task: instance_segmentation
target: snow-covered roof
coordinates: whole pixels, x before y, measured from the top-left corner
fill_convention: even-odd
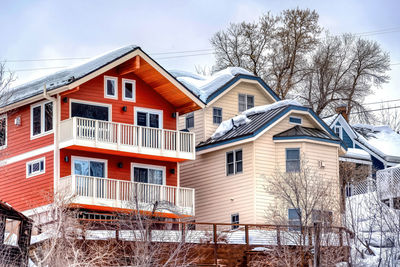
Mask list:
[[[355,148],[348,148],[347,153],[342,157],[349,158],[359,159],[366,160],[371,160],[371,157],[369,153],[361,149]]]
[[[211,95],[226,84],[236,77],[240,75],[245,75],[260,79],[254,75],[250,72],[240,67],[229,67],[217,72],[210,76],[205,76],[193,73],[187,71],[175,70],[168,71],[179,81],[183,84],[203,101],[207,103]],[[277,99],[277,96],[272,96]]]
[[[357,133],[357,140],[361,143],[367,146],[376,153],[383,157],[389,156],[394,157],[400,157],[400,135],[391,129],[390,126],[384,125],[380,126],[376,126],[365,124],[355,124],[351,126]]]
[[[333,114],[333,115],[326,117],[322,119],[330,128],[332,124],[336,119],[339,115],[340,114]]]
[[[224,135],[232,129],[241,125],[249,123],[252,120],[247,117],[259,113],[265,113],[274,109],[278,109],[278,108],[290,105],[299,106],[303,106],[295,100],[282,100],[272,104],[254,107],[243,112],[239,115],[227,120],[223,121],[219,126],[214,133],[211,138],[216,139]]]
[[[0,108],[40,94],[42,93],[45,85],[47,90],[50,91],[71,83],[85,76],[110,63],[139,48],[138,46],[133,45],[129,45],[105,53],[99,56],[90,59],[81,64],[71,67],[62,70],[26,83],[11,89],[10,92],[10,97],[5,97],[6,101],[0,104]]]

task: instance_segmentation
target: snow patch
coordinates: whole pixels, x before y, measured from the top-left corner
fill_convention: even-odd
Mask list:
[[[344,156],[344,157],[355,158],[360,159],[371,160],[371,157],[369,153],[361,149],[353,148],[348,148],[347,152]]]
[[[212,139],[216,139],[224,135],[232,129],[248,123],[252,120],[248,118],[248,116],[260,113],[264,113],[269,111],[275,109],[285,106],[292,105],[299,106],[303,106],[295,100],[282,100],[272,104],[254,107],[245,111],[240,115],[234,117],[228,120],[223,121],[219,126],[211,137]]]
[[[246,70],[242,68],[238,67],[229,67],[217,72],[210,76],[205,76],[185,71],[177,70],[171,70],[169,71],[176,79],[182,83],[195,94],[203,101],[206,102],[207,98],[213,93],[226,83],[239,74],[249,75],[253,76],[253,74]]]

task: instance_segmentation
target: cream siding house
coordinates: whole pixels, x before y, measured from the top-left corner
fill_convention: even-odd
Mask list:
[[[345,153],[343,145],[328,126],[308,108],[298,106],[286,105],[266,112],[248,116],[251,122],[231,130],[221,137],[212,140],[211,136],[220,125],[213,120],[213,112],[214,108],[222,109],[222,121],[228,120],[239,114],[240,95],[253,96],[253,106],[262,106],[276,103],[279,99],[274,93],[260,78],[247,75],[236,75],[222,86],[214,88],[214,92],[202,99],[206,103],[206,107],[201,110],[194,112],[194,127],[187,129],[196,133],[197,152],[195,161],[182,163],[180,168],[181,186],[196,188],[196,212],[195,221],[204,222],[230,223],[239,214],[239,223],[271,223],[268,217],[268,209],[276,204],[273,194],[268,192],[267,179],[272,179],[274,172],[278,170],[285,171],[286,163],[286,149],[299,149],[302,159],[307,161],[309,165],[317,169],[327,182],[332,186],[334,193],[332,197],[340,201],[339,169],[338,156]],[[301,125],[301,129],[309,129],[313,130],[312,134],[283,137],[276,136]],[[242,166],[238,172],[234,169],[232,174],[228,172],[228,168],[233,168],[227,164],[228,157],[237,154],[241,161]],[[179,121],[179,129],[186,129],[186,116],[180,116]]]

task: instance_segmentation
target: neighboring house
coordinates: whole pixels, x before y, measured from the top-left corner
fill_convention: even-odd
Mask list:
[[[239,68],[228,68],[207,79],[201,76],[180,72],[172,72],[176,77],[203,100],[207,103],[205,109],[194,112],[194,126],[191,120],[191,115],[182,116],[179,129],[186,128],[196,133],[197,153],[195,161],[185,162],[181,167],[181,178],[182,184],[196,189],[196,221],[201,221],[225,223],[262,223],[271,222],[265,213],[274,202],[274,194],[266,192],[267,179],[272,179],[276,170],[287,171],[296,171],[303,159],[325,176],[332,185],[333,191],[338,192],[332,197],[340,197],[338,156],[344,154],[346,149],[339,138],[332,131],[311,109],[300,106],[291,101],[281,101],[275,94],[262,80]],[[288,217],[292,216],[293,211],[288,210]]]
[[[32,220],[28,218],[5,202],[0,201],[0,266],[28,266],[28,250],[30,243],[32,228]]]
[[[350,125],[343,113],[339,108],[336,114],[323,119],[345,143],[350,148],[347,154],[339,159],[343,161],[349,161],[360,164],[372,165],[372,174],[374,178],[377,170],[381,170],[390,167],[394,166],[400,163],[400,135],[395,132],[388,126],[377,126],[362,124],[358,124]],[[367,156],[369,156],[370,160],[369,161]]]
[[[95,213],[101,218],[101,214],[136,209],[152,212],[154,202],[169,203],[172,209],[158,210],[157,216],[165,217],[190,216],[194,215],[194,189],[180,187],[179,163],[184,161],[195,159],[195,138],[193,133],[177,131],[178,116],[204,107],[203,102],[144,52],[140,47],[127,46],[99,56],[76,67],[70,68],[14,88],[11,95],[1,100],[0,109],[1,118],[0,133],[0,198],[26,214],[33,215],[37,212],[45,211],[58,195],[72,195],[71,204],[84,211],[82,217]],[[135,206],[137,200],[139,207]]]
[[[227,69],[217,72],[211,76],[207,77],[183,71],[171,71],[172,76],[173,75],[203,101],[207,105],[202,109],[180,117],[179,122],[179,129],[187,129],[191,132],[196,133],[196,144],[206,140],[211,137],[222,121],[227,120],[244,111],[255,106],[259,106],[274,103],[280,99],[262,79],[241,68],[235,67],[229,67]]]

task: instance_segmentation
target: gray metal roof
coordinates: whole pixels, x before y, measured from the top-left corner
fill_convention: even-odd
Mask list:
[[[278,134],[274,135],[274,137],[294,137],[299,136],[297,137],[305,136],[318,138],[337,141],[341,141],[341,139],[336,136],[331,135],[321,130],[313,128],[305,127],[298,125],[294,127]]]
[[[247,136],[252,134],[262,127],[271,120],[282,111],[291,106],[289,105],[287,106],[283,106],[279,108],[270,110],[266,112],[254,114],[247,117],[251,120],[249,123],[234,128],[221,137],[213,139],[211,138],[205,141],[198,144],[197,148],[220,142],[225,141],[236,138]]]
[[[7,106],[43,93],[44,85],[46,85],[46,89],[50,91],[69,84],[93,72],[118,59],[130,53],[135,50],[140,48],[134,45],[129,45],[106,53],[95,58],[91,59],[80,65],[65,69],[26,83],[11,89],[10,89],[8,97],[6,95],[0,103],[0,108]]]

